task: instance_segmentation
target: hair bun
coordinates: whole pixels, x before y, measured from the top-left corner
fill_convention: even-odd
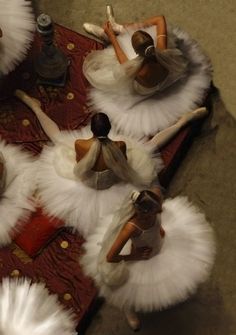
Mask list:
[[[132,192],[131,197],[132,202],[134,203],[137,199],[140,194],[140,192],[135,190],[135,191]]]
[[[153,55],[153,50],[155,50],[155,49],[154,45],[151,45],[147,46],[144,52],[145,56],[148,57]]]

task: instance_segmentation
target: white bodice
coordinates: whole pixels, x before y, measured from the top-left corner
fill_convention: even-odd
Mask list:
[[[135,248],[149,247],[153,249],[152,250],[151,256],[155,256],[160,250],[162,246],[163,240],[163,238],[160,233],[161,224],[160,217],[157,216],[157,219],[154,225],[147,229],[143,230],[137,226],[135,225],[141,232],[142,233],[137,236],[131,237],[132,243]]]

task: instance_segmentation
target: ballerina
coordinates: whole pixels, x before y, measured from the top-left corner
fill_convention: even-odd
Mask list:
[[[146,143],[119,135],[112,131],[109,119],[104,113],[95,114],[91,120],[91,128],[87,127],[80,130],[70,131],[61,131],[56,124],[42,110],[39,102],[18,89],[15,94],[19,98],[31,108],[37,117],[47,135],[52,141],[54,146],[44,148],[39,161],[39,172],[37,176],[38,185],[41,202],[48,214],[64,220],[65,224],[75,228],[86,238],[96,226],[100,217],[112,212],[121,205],[124,197],[134,188],[139,189],[150,186],[157,183],[157,174],[163,166],[162,161],[156,150],[160,148],[191,120],[202,117],[208,113],[206,109],[202,108],[184,115],[176,124],[154,136],[151,140]]]
[[[0,3],[0,78],[2,75],[6,75],[10,72],[15,69],[16,65],[20,63],[24,59],[29,48],[34,35],[35,25],[34,16],[32,10],[30,1],[22,0],[1,0]]]
[[[10,243],[12,240],[13,236],[27,220],[34,209],[33,200],[30,200],[35,190],[35,173],[37,168],[36,163],[32,157],[28,153],[24,152],[16,146],[10,144],[6,144],[3,140],[0,140],[0,247]]]
[[[1,335],[56,335],[74,335],[78,333],[75,330],[75,322],[71,311],[65,310],[58,300],[56,294],[50,294],[43,283],[31,283],[29,279],[12,280],[8,278],[4,278],[0,288],[0,331]]]
[[[90,235],[84,245],[85,253],[80,261],[86,274],[92,277],[99,288],[100,295],[106,298],[108,302],[123,311],[131,328],[135,330],[140,329],[140,321],[136,312],[148,312],[160,310],[183,301],[196,291],[197,286],[207,278],[213,263],[215,251],[213,233],[204,216],[186,198],[182,197],[166,200],[162,203],[160,193],[145,190],[140,192],[135,191],[126,199],[120,209],[114,214],[103,218],[94,233]]]
[[[190,38],[186,33],[176,28],[167,28],[165,19],[162,15],[149,19],[141,23],[122,26],[115,22],[111,6],[107,6],[108,20],[103,29],[97,26],[86,23],[84,25],[85,30],[99,36],[106,34],[112,45],[105,49],[91,52],[86,58],[83,65],[83,71],[85,76],[94,88],[91,89],[90,96],[91,103],[97,111],[102,111],[107,114],[116,128],[124,134],[138,137],[151,136],[171,125],[182,115],[186,112],[194,109],[202,103],[210,84],[212,76],[212,68],[209,60],[200,49],[197,43]]]

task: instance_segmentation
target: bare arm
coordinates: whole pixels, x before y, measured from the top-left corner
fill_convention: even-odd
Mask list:
[[[121,250],[130,238],[135,230],[135,227],[127,223],[122,229],[118,235],[112,246],[107,255],[107,261],[110,262],[119,262],[124,259],[124,256],[120,255]]]
[[[154,25],[156,26],[157,34],[157,47],[160,49],[166,49],[167,47],[167,28],[165,18],[164,16],[157,16],[144,20],[142,24],[145,26],[149,26]]]
[[[152,248],[145,247],[133,250],[132,248],[130,255],[120,255],[120,253],[124,246],[130,238],[137,230],[134,225],[128,222],[122,229],[118,235],[107,255],[107,261],[116,263],[122,261],[122,260],[127,261],[141,260],[148,259],[150,254],[152,250]]]
[[[86,140],[79,140],[79,139],[75,141],[74,146],[76,154],[76,161],[79,162],[87,153],[89,151],[90,145],[88,145],[88,141]]]
[[[115,33],[114,33],[112,28],[110,22],[106,22],[104,26],[104,30],[105,32],[108,36],[113,46],[118,60],[120,64],[121,64],[125,63],[128,59],[128,58],[121,47],[116,38]]]

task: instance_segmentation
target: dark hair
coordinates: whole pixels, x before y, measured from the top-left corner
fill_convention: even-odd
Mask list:
[[[161,212],[161,207],[162,209],[161,202],[161,198],[156,194],[148,190],[142,190],[134,203],[135,208],[139,210],[141,212],[146,213],[154,211]]]
[[[97,113],[91,117],[91,130],[95,137],[101,137],[99,136],[107,137],[108,134],[111,128],[111,124],[109,119],[107,115],[104,113]]]
[[[149,57],[155,55],[155,48],[153,38],[147,32],[140,30],[138,30],[133,34],[131,39],[132,45],[135,51],[135,52],[144,57]],[[146,50],[149,46],[150,47],[149,50],[146,51]]]

